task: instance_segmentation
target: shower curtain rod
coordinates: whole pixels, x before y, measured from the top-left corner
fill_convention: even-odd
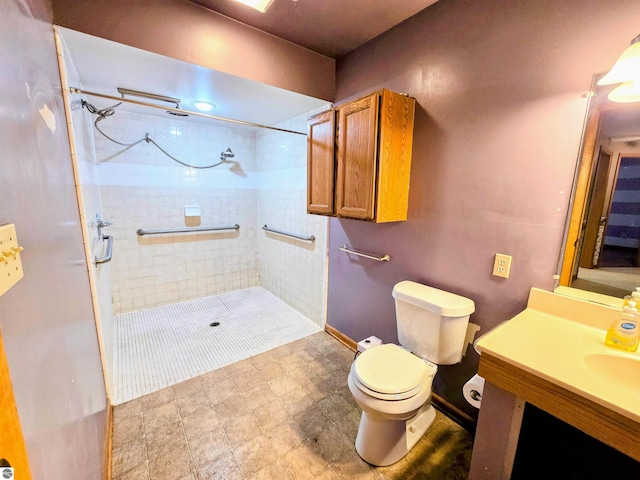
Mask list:
[[[179,108],[174,108],[145,102],[136,100],[118,97],[100,93],[88,91],[75,87],[69,87],[70,94],[82,94],[94,96],[119,102],[131,103],[132,104],[159,109],[166,111],[179,113],[211,119],[266,129],[306,136],[308,135],[306,133],[289,130],[250,122],[232,119],[186,110]]]

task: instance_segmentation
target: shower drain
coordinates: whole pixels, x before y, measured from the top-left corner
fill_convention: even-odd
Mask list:
[[[213,322],[209,324],[209,326],[214,327],[216,327],[220,325],[220,322]]]

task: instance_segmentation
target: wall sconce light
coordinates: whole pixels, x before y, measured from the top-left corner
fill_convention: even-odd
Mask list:
[[[631,41],[630,46],[625,49],[609,72],[596,83],[599,85],[608,85],[621,83],[621,85],[612,90],[607,98],[614,102],[631,102],[640,101],[640,34]]]
[[[640,81],[637,80],[633,81],[624,82],[609,93],[608,97],[612,102],[621,103],[627,103],[636,102],[640,101]]]

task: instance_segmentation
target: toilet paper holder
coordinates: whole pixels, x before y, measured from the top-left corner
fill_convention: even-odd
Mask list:
[[[480,402],[482,398],[482,394],[477,390],[473,389],[469,392],[469,396],[474,400]]]
[[[481,403],[482,399],[485,381],[484,378],[477,374],[472,377],[464,384],[462,389],[463,393],[463,396],[468,403],[477,408],[480,408]]]

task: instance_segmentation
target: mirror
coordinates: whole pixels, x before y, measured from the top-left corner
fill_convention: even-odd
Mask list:
[[[603,75],[596,75],[592,84],[595,95],[590,99],[574,183],[573,201],[570,207],[570,214],[565,232],[565,241],[559,277],[559,285],[621,298],[628,294],[640,285],[640,102],[623,104],[609,101],[607,95],[615,86],[596,87],[596,81]]]

